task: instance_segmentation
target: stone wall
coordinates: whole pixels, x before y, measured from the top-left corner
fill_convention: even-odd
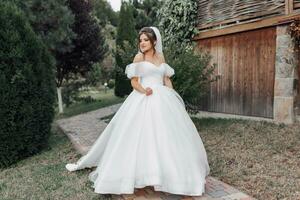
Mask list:
[[[295,113],[294,109],[296,93],[295,87],[297,76],[297,70],[299,58],[295,43],[292,38],[288,32],[289,25],[278,25],[277,28],[276,51],[275,73],[274,94],[274,119],[276,122],[289,123],[293,123],[295,120]]]
[[[300,62],[299,60],[298,67],[298,73],[297,73],[298,75],[296,81],[296,93],[297,91],[295,102],[296,100],[295,105],[295,113],[298,117],[298,121],[300,122],[300,79],[299,81],[300,77]],[[299,51],[298,49],[298,55],[300,60],[300,49],[298,46]]]

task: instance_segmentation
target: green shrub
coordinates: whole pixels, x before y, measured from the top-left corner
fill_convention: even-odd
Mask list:
[[[76,102],[79,97],[79,89],[85,85],[84,81],[69,79],[68,82],[63,85],[62,90],[62,95],[63,103],[68,107],[72,104]]]
[[[0,2],[0,98],[0,167],[5,167],[14,163],[23,158],[36,154],[47,145],[54,114],[55,88],[54,69],[54,61],[39,38],[35,34],[23,14],[14,4],[7,2]]]
[[[91,96],[82,96],[84,97],[79,97],[75,100],[78,101],[80,101],[86,104],[97,102],[98,100],[94,98]]]
[[[110,79],[108,82],[108,86],[107,84],[108,88],[112,89],[113,87],[114,89],[115,84],[115,80],[114,79]]]
[[[294,40],[297,45],[300,46],[300,21],[299,19],[294,21],[289,25],[288,30],[288,31],[291,36]]]
[[[211,55],[205,52],[200,49],[196,48],[195,44],[184,45],[183,43],[170,43],[166,48],[164,52],[165,58],[167,63],[174,68],[176,74],[172,77],[174,89],[180,94],[184,101],[186,105],[188,111],[192,113],[196,113],[202,108],[203,104],[206,100],[207,95],[209,91],[208,88],[211,82],[216,80],[218,78],[212,73],[216,67],[215,63],[214,65],[210,64],[211,59]],[[176,48],[178,53],[173,53]]]
[[[79,102],[87,103],[96,102],[97,100],[89,96],[83,96],[85,97],[80,96],[81,92],[83,91],[87,91],[89,90],[90,80],[83,78],[79,75],[72,75],[62,87],[62,95],[63,103],[68,107],[73,104]]]
[[[102,68],[101,64],[99,63],[94,63],[92,66],[92,67],[91,71],[88,72],[85,77],[86,81],[86,84],[92,86],[96,86],[97,84],[97,83],[101,82],[102,78],[101,68]]]

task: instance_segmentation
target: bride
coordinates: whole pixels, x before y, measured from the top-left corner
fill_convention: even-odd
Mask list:
[[[89,180],[93,182],[94,192],[104,194],[134,194],[134,188],[141,188],[152,185],[155,191],[161,191],[181,195],[198,196],[203,194],[205,189],[205,179],[210,171],[204,146],[196,128],[186,110],[183,100],[173,88],[170,77],[175,74],[174,69],[166,63],[163,55],[160,31],[155,27],[145,27],[140,30],[138,38],[139,42],[139,51],[132,62],[126,66],[125,72],[131,83],[133,90],[128,96],[102,133],[95,142],[87,154],[83,156],[75,163],[70,163],[66,165],[67,170],[72,171],[94,167],[97,168],[89,174]]]

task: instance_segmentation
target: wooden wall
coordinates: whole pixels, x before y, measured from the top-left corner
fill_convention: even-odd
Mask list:
[[[276,27],[271,27],[267,28],[238,33],[205,39],[197,41],[200,48],[203,48],[211,53],[213,57],[212,62],[218,65],[215,74],[221,74],[220,79],[216,82],[212,83],[210,87],[210,93],[203,105],[203,110],[214,112],[228,113],[241,115],[254,116],[273,118],[274,77],[276,45]]]

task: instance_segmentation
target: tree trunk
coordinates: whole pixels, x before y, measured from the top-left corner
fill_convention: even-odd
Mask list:
[[[63,113],[63,105],[61,91],[61,87],[57,87],[58,102],[59,109],[59,113]]]

